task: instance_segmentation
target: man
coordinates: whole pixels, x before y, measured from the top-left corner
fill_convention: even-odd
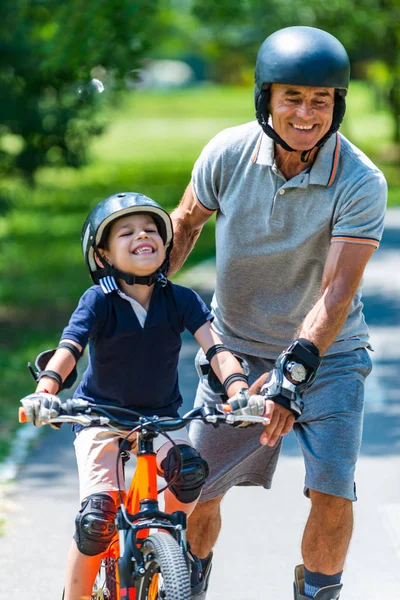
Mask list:
[[[254,387],[275,404],[272,422],[259,436],[255,427],[229,431],[210,431],[197,424],[191,431],[192,442],[209,464],[210,474],[199,504],[191,518],[189,536],[193,552],[202,559],[205,576],[196,598],[205,598],[213,548],[221,526],[220,503],[224,494],[234,485],[261,485],[269,489],[278,458],[282,436],[293,428],[303,453],[306,469],[304,492],[311,500],[311,509],[302,540],[303,564],[295,568],[294,599],[336,600],[340,597],[342,571],[352,532],[352,502],[356,500],[354,472],[361,441],[364,382],[371,369],[368,331],[363,317],[360,286],[364,268],[381,239],[387,193],[385,178],[372,162],[337,131],[343,118],[350,71],[348,55],[340,42],[325,31],[307,27],[289,27],[271,34],[262,45],[257,58],[255,100],[257,121],[220,132],[204,149],[193,170],[192,179],[178,208],[172,214],[176,236],[171,268],[177,270],[185,260],[207,220],[215,211],[217,284],[213,301],[214,327],[226,345],[247,360],[253,381],[265,373]],[[196,404],[219,400],[203,376],[196,396]],[[201,372],[207,371],[202,353],[196,359]]]

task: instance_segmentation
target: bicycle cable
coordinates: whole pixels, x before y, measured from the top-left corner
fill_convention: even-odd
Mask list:
[[[181,453],[180,453],[176,443],[170,435],[165,431],[163,429],[161,425],[155,421],[145,421],[132,428],[122,439],[122,443],[117,455],[116,466],[116,474],[119,498],[121,506],[123,501],[119,471],[119,461],[122,460],[122,452],[124,448],[124,443],[129,442],[129,437],[133,434],[144,428],[156,430],[159,434],[165,437],[171,444],[177,455],[178,461],[178,465],[174,470],[174,475],[170,482],[156,492],[158,495],[162,494],[165,490],[170,488],[177,480],[182,470],[183,464]],[[125,520],[130,524],[129,520],[123,510],[122,512]],[[171,420],[175,420],[173,417]]]

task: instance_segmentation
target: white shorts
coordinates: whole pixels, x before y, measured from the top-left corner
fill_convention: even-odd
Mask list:
[[[121,463],[118,459],[118,475],[120,483],[118,487],[117,470],[117,462],[120,439],[126,438],[127,430],[115,431],[105,427],[86,427],[77,433],[74,443],[78,469],[79,481],[79,493],[81,502],[91,494],[113,491],[125,490],[125,486]],[[157,465],[162,472],[160,465],[167,454],[172,443],[161,435],[154,439],[154,449],[157,454]],[[175,442],[191,445],[186,428],[167,433]],[[136,452],[136,439],[137,433],[133,433],[129,439],[132,443],[132,453]]]

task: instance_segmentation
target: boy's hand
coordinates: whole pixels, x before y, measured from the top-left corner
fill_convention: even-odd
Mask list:
[[[61,402],[57,396],[43,392],[37,392],[27,396],[21,400],[21,402],[24,408],[28,422],[32,422],[35,426],[39,427],[48,423],[53,429],[58,429],[61,427],[61,423],[49,423],[49,420],[59,417]]]
[[[265,401],[263,397],[259,395],[250,395],[247,389],[242,389],[227,401],[230,405],[232,410],[232,414],[237,415],[242,415],[263,416],[265,412]],[[248,422],[242,422],[235,425],[238,427],[246,427],[253,424]]]

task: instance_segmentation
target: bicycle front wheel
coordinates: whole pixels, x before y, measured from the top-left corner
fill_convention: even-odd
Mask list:
[[[137,600],[190,600],[191,596],[188,568],[182,551],[177,542],[167,533],[161,532],[157,532],[147,538],[143,543],[142,548],[142,552],[145,557],[146,574],[136,581]]]

